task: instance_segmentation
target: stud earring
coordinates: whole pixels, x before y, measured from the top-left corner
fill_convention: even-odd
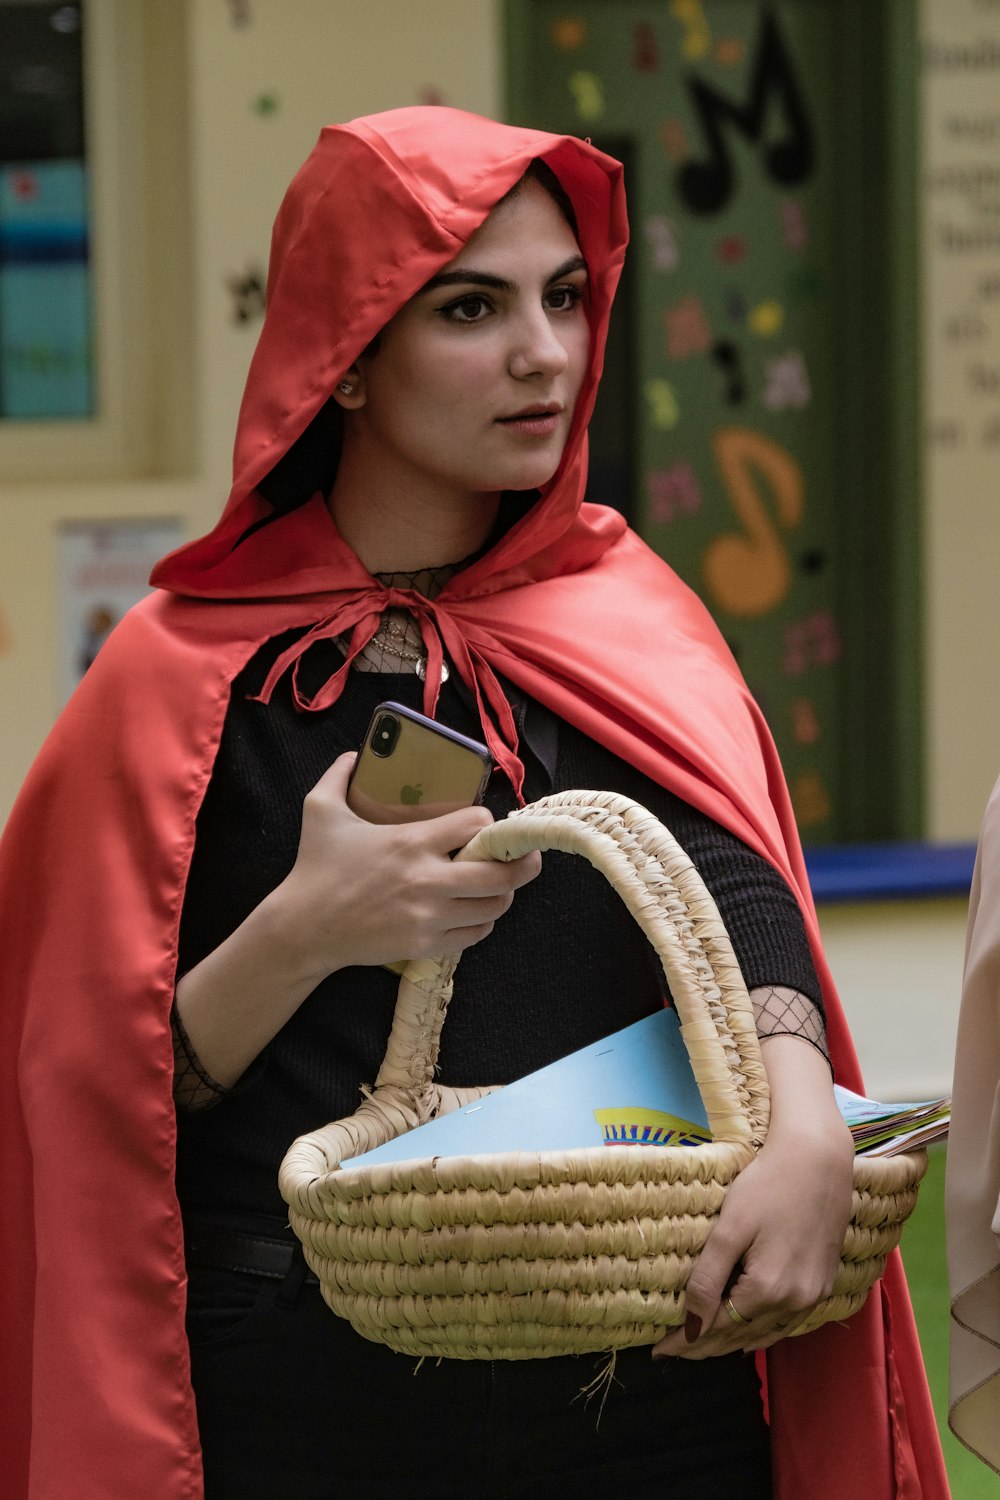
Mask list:
[[[343,394],[348,395],[352,394],[354,390],[354,384],[350,381],[345,379],[339,382],[338,388]]]

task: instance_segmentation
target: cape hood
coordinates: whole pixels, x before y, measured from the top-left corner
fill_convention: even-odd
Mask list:
[[[0,878],[0,911],[9,942],[0,1015],[0,1147],[6,1195],[0,1407],[16,1500],[103,1500],[153,1494],[160,1500],[200,1500],[200,1464],[183,1326],[183,1245],[172,1183],[174,1142],[169,1025],[179,920],[196,819],[218,745],[232,679],[261,642],[297,624],[312,638],[350,633],[355,655],[391,603],[418,615],[433,664],[445,650],[478,699],[488,741],[518,787],[517,735],[500,679],[505,678],[728,827],[780,869],[800,900],[824,989],[831,1049],[841,1081],[860,1087],[855,1056],[822,952],[789,800],[768,730],[703,605],[611,510],[584,504],[587,425],[599,377],[610,304],[625,250],[626,219],[620,166],[586,143],[437,108],[400,110],[327,129],[288,191],[275,225],[265,320],[240,412],[231,496],[214,531],[165,558],[152,575],[159,592],[134,610],[104,648],[41,753],[7,828]],[[591,277],[592,361],[559,471],[489,551],[430,601],[376,582],[339,535],[323,502],[336,468],[338,416],[330,397],[338,379],[397,309],[455,254],[535,157],[548,163],[571,199]],[[778,1500],[944,1500],[948,1493],[902,1271],[897,1256],[857,1317],[769,1351],[767,1381]],[[318,709],[336,700],[340,674],[300,707]],[[280,661],[264,696],[282,671],[295,672],[301,646]]]
[[[621,165],[580,140],[509,127],[446,108],[401,109],[323,130],[314,150],[290,185],[276,219],[272,238],[264,325],[250,369],[235,442],[233,487],[220,522],[210,535],[171,554],[154,572],[152,582],[175,592],[219,599],[310,592],[372,582],[347,548],[330,550],[290,574],[285,558],[261,549],[232,548],[247,529],[274,514],[258,488],[280,462],[294,470],[295,501],[306,501],[315,488],[329,489],[329,446],[335,446],[339,412],[327,404],[338,380],[397,311],[459,252],[501,197],[520,180],[534,158],[551,167],[573,204],[582,254],[588,263],[592,355],[562,464],[526,523],[514,526],[483,563],[462,573],[462,596],[587,565],[624,531],[624,520],[606,511],[580,512],[586,481],[586,432],[600,376],[610,308],[623,263],[628,234]]]

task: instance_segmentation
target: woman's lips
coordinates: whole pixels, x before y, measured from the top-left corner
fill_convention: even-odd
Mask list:
[[[559,409],[547,409],[533,412],[529,411],[496,420],[508,430],[534,436],[549,436],[557,429],[560,413]]]

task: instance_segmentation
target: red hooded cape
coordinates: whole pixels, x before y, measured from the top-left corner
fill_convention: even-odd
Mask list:
[[[718,632],[694,595],[607,509],[583,504],[587,425],[599,376],[607,318],[627,239],[620,166],[586,144],[437,108],[401,110],[325,130],[289,190],[275,225],[265,320],[240,415],[230,502],[213,533],[166,558],[152,578],[159,587],[114,633],[58,723],[33,768],[4,835],[0,890],[5,952],[0,1010],[0,1138],[4,1191],[0,1408],[9,1500],[200,1500],[200,1457],[183,1322],[185,1287],[181,1227],[173,1185],[174,1136],[169,1025],[179,919],[197,815],[219,741],[232,678],[264,640],[297,624],[336,634],[352,626],[359,649],[391,599],[417,609],[434,652],[442,644],[485,706],[485,730],[516,783],[516,738],[494,670],[724,825],[773,862],[799,896],[823,985],[837,1076],[859,1089],[857,1062],[825,963],[784,781],[768,731]],[[479,561],[456,576],[433,603],[377,585],[339,536],[319,494],[245,536],[273,510],[257,488],[323,409],[338,379],[395,311],[452,257],[534,157],[545,158],[571,197],[591,278],[592,362],[561,467],[529,512]],[[897,1259],[856,1318],[770,1350],[766,1368],[779,1500],[944,1500],[948,1492],[903,1275]],[[336,679],[314,705],[336,697]]]

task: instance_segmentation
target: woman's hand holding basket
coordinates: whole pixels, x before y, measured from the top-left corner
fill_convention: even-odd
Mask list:
[[[817,1051],[796,1036],[774,1036],[761,1043],[771,1094],[772,1117],[767,1139],[756,1159],[731,1184],[723,1208],[686,1286],[686,1324],[655,1346],[654,1357],[670,1355],[698,1359],[740,1350],[765,1348],[787,1335],[833,1288],[852,1205],[854,1144],[832,1097],[828,1065]]]

